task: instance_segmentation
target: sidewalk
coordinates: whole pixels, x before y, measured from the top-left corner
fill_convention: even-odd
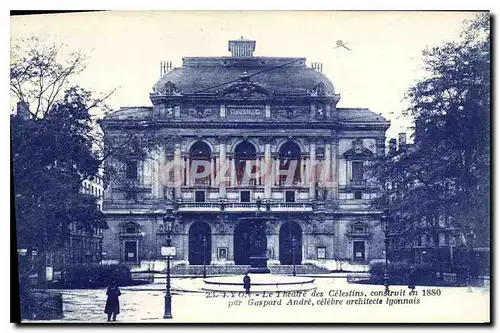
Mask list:
[[[226,297],[210,297],[205,293],[181,292],[173,291],[172,306],[173,319],[163,320],[164,302],[164,285],[156,284],[122,288],[122,294],[120,298],[121,312],[117,322],[164,323],[183,322],[187,323],[232,322],[353,322],[440,322],[483,322],[489,320],[489,293],[482,288],[473,288],[472,292],[467,292],[467,288],[456,288],[448,287],[440,288],[441,296],[422,297],[424,287],[416,287],[419,304],[393,305],[332,305],[324,306],[316,301],[338,298],[327,294],[331,290],[354,291],[361,292],[368,297],[373,293],[383,292],[384,286],[348,284],[346,279],[318,279],[318,291],[322,292],[324,296],[313,298],[312,305],[286,305],[291,298],[283,298],[281,306],[262,306],[260,302],[270,299],[255,295],[232,298]],[[106,300],[105,289],[98,290],[63,290],[64,319],[51,321],[51,323],[64,322],[99,323],[105,322],[104,305]],[[196,288],[203,279],[173,279],[173,289],[189,286]],[[408,290],[405,286],[391,286],[391,291]],[[230,302],[238,299],[242,302],[237,306]]]

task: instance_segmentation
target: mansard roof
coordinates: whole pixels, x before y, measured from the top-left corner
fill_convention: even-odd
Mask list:
[[[163,75],[154,87],[154,91],[162,91],[167,83],[173,83],[182,94],[192,94],[202,92],[206,94],[218,94],[226,88],[225,83],[237,80],[243,76],[247,75],[251,76],[251,80],[273,94],[282,95],[293,94],[307,94],[315,89],[321,83],[327,95],[334,95],[334,87],[331,81],[322,73],[306,66],[304,58],[262,57],[241,58],[229,57],[190,57],[183,59],[183,66],[172,70]],[[282,67],[271,69],[271,68],[282,65]],[[260,72],[258,75],[251,75]]]
[[[141,106],[133,106],[131,107],[123,107],[110,113],[105,116],[105,119],[116,120],[145,120],[152,119],[152,115],[153,107]]]
[[[337,108],[338,114],[338,120],[342,122],[352,122],[354,123],[359,122],[389,122],[383,116],[372,111],[367,108]]]

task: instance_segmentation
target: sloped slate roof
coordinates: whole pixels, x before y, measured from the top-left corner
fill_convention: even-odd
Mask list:
[[[182,93],[187,94],[196,93],[220,84],[239,79],[245,71],[249,75],[270,68],[270,66],[253,66],[249,65],[225,66],[212,61],[212,63],[200,66],[185,66],[176,68],[162,76],[155,86],[156,91],[161,91],[166,83],[169,81],[175,84],[176,88],[180,89]],[[325,91],[329,93],[334,93],[334,87],[330,80],[322,73],[309,67],[303,66],[290,65],[277,68],[256,75],[250,78],[251,81],[259,84],[273,93],[280,94],[305,94],[321,82],[325,84]],[[205,91],[208,93],[214,93],[222,91],[226,87],[225,85]]]
[[[122,120],[144,120],[151,119],[153,107],[137,107],[123,107],[105,116],[105,119]]]
[[[337,108],[338,112],[338,120],[348,122],[387,122],[389,121],[382,116],[366,108]]]

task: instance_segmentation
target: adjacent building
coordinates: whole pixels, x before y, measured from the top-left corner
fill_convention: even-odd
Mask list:
[[[266,245],[270,264],[310,263],[341,265],[363,265],[374,259],[383,258],[383,232],[380,225],[381,212],[371,207],[371,201],[377,194],[377,185],[367,177],[366,170],[369,160],[385,154],[385,132],[391,124],[380,115],[366,108],[337,108],[341,96],[335,92],[334,85],[321,71],[321,66],[307,67],[305,58],[254,56],[256,41],[240,39],[229,41],[230,56],[214,57],[184,57],[179,68],[168,66],[150,94],[152,106],[120,108],[103,119],[102,126],[107,139],[151,135],[164,141],[162,148],[152,151],[147,158],[137,158],[131,150],[129,160],[121,162],[125,177],[111,180],[104,191],[103,208],[109,228],[103,232],[104,263],[123,262],[132,265],[162,265],[161,247],[167,243],[163,217],[170,208],[175,214],[172,242],[176,249],[174,262],[192,265],[209,264],[246,265],[253,245],[247,236],[250,227],[237,219],[265,209],[278,220],[267,226],[262,238],[255,241]]]

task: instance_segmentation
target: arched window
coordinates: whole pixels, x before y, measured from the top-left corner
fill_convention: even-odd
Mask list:
[[[235,149],[235,160],[236,176],[238,185],[241,185],[244,178],[247,163],[251,163],[253,169],[249,170],[251,174],[255,174],[256,170],[256,149],[250,142],[244,141],[237,145]],[[247,175],[250,185],[256,185],[256,179]]]
[[[288,141],[282,145],[279,151],[279,155],[280,163],[279,167],[280,171],[279,182],[280,185],[290,184],[290,183],[294,185],[300,183],[301,150],[297,143],[292,141]],[[290,179],[287,179],[288,176],[294,176]]]
[[[192,145],[189,151],[190,162],[189,167],[189,175],[193,184],[210,185],[211,176],[211,150],[209,145],[202,141],[198,141]],[[195,169],[193,171],[193,165]]]

